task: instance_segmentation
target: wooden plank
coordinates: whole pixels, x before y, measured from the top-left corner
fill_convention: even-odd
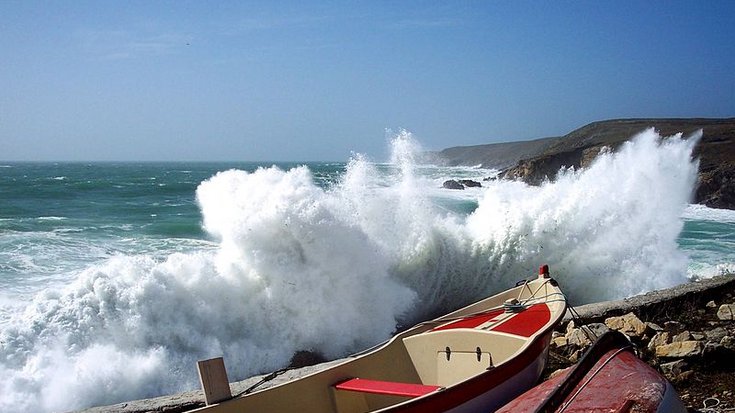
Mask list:
[[[200,382],[204,393],[206,405],[214,404],[232,398],[231,392],[223,358],[219,357],[213,359],[198,361],[197,366]]]

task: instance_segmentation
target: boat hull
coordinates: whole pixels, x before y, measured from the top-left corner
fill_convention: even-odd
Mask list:
[[[597,354],[593,348],[584,356],[592,361],[589,368],[577,369],[581,364],[569,369],[561,374],[533,388],[501,408],[497,413],[526,412],[562,412],[566,413],[601,412],[626,412],[655,413],[662,412],[683,413],[687,411],[671,384],[660,374],[635,355],[629,344],[615,345],[608,349],[604,349]]]

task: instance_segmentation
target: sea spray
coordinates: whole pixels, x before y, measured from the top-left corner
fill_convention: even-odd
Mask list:
[[[392,167],[378,166],[356,155],[339,182],[328,188],[318,186],[306,166],[284,170],[273,167],[251,171],[227,170],[201,183],[196,193],[205,229],[217,246],[172,254],[120,254],[88,266],[67,287],[38,294],[25,310],[14,315],[0,329],[0,411],[10,412],[66,410],[197,388],[194,362],[199,359],[224,355],[232,380],[284,366],[296,350],[308,349],[334,358],[388,338],[398,325],[407,325],[427,315],[448,310],[510,286],[518,279],[531,276],[538,264],[548,262],[565,291],[577,303],[624,296],[686,281],[686,257],[675,244],[682,225],[681,215],[693,187],[697,166],[690,156],[696,138],[685,141],[676,136],[663,141],[652,131],[646,131],[615,153],[605,153],[585,171],[566,171],[555,181],[531,188],[519,182],[489,181],[477,193],[477,209],[470,214],[449,211],[436,202],[436,180],[422,178],[412,160],[416,145],[408,132],[396,134]]]
[[[653,130],[647,130],[623,145],[617,153],[603,153],[587,170],[563,172],[555,182],[547,182],[539,187],[530,187],[517,183],[495,182],[485,193],[477,209],[466,221],[475,244],[492,263],[494,277],[518,273],[539,262],[549,262],[565,289],[575,303],[618,298],[686,282],[686,256],[677,248],[676,239],[683,226],[681,215],[690,199],[696,178],[697,162],[691,159],[692,150],[702,133],[687,140],[675,136],[663,141]]]

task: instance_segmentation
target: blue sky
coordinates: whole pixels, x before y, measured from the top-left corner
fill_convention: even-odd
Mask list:
[[[637,117],[735,117],[735,1],[644,1],[530,2],[522,1],[354,2],[18,1],[4,0],[0,2],[0,160],[235,160],[239,161],[320,160],[346,161],[354,151],[382,161],[387,154],[387,130],[408,129],[428,149],[563,135],[587,123],[602,119]]]

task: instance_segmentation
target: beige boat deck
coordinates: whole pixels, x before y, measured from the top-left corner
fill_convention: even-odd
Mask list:
[[[528,336],[521,324],[517,323],[520,334],[513,334],[503,330],[503,325],[509,325],[518,314],[503,311],[503,303],[510,299],[519,299],[526,302],[527,307],[545,311],[546,318],[538,318],[537,323],[547,324],[550,319],[561,318],[554,315],[566,307],[561,296],[549,300],[550,295],[562,293],[545,283],[535,281],[484,300],[428,323],[421,324],[394,337],[386,344],[338,365],[291,382],[197,410],[214,413],[239,412],[263,412],[268,411],[308,413],[353,413],[379,410],[459,383],[508,361],[525,348],[533,335]],[[342,389],[338,385],[352,379],[362,379],[347,383]]]

